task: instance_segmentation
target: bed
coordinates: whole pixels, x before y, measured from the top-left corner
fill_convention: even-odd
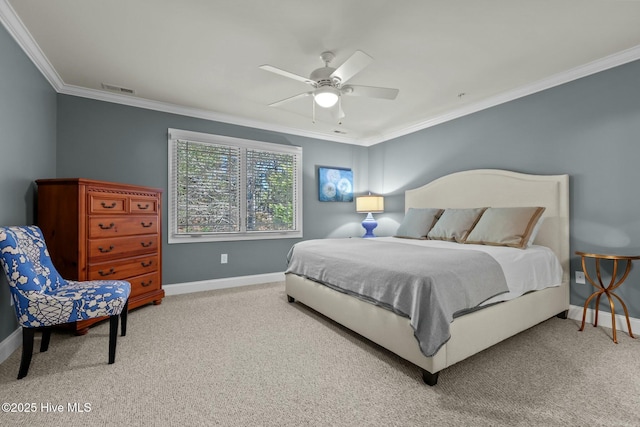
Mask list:
[[[420,368],[424,382],[430,386],[436,385],[440,371],[479,352],[554,316],[566,318],[569,306],[569,175],[532,175],[502,170],[482,169],[454,173],[440,178],[421,187],[405,192],[405,210],[431,208],[519,207],[540,206],[545,208],[533,245],[549,248],[555,255],[561,267],[560,282],[551,287],[529,292],[516,298],[496,303],[454,318],[448,326],[450,336],[432,356],[426,356],[419,344],[409,318],[383,307],[334,289],[304,276],[287,272],[285,278],[287,298],[290,303],[299,302],[389,350]]]

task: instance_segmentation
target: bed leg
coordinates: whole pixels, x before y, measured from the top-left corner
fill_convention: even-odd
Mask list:
[[[430,386],[435,386],[437,383],[439,372],[435,373],[431,373],[423,369],[421,369],[424,383]]]
[[[295,298],[291,297],[292,296],[287,295],[287,299],[289,303],[293,303],[295,302]]]
[[[568,310],[566,310],[556,315],[556,317],[563,319],[567,319],[568,317]]]

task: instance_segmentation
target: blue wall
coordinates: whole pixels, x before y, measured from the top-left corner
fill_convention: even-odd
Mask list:
[[[359,216],[355,212],[354,203],[319,203],[315,177],[317,166],[335,166],[353,169],[355,191],[366,192],[367,148],[306,138],[137,108],[71,96],[58,95],[57,177],[80,177],[156,187],[166,190],[168,186],[168,156],[167,128],[174,128],[303,147],[303,234],[305,239],[333,236],[349,237],[359,234]],[[286,253],[297,240],[288,239],[182,244],[167,244],[166,226],[163,226],[163,285],[204,280],[284,271],[286,267]],[[220,253],[228,253],[228,264],[220,264]],[[166,196],[163,205],[163,218],[168,218]]]
[[[38,70],[2,26],[0,26],[0,216],[0,225],[19,225],[32,224],[34,220],[35,186],[33,181],[42,176],[55,174],[56,154],[56,93]],[[10,305],[9,288],[4,274],[0,274],[0,342],[18,328],[13,309]]]

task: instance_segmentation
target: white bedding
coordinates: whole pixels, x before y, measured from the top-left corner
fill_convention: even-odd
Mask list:
[[[392,241],[396,243],[403,243],[421,246],[462,250],[475,250],[484,252],[492,256],[502,267],[506,280],[509,292],[491,298],[480,305],[486,305],[516,298],[530,291],[539,290],[550,287],[556,287],[561,285],[563,272],[560,262],[552,250],[544,246],[533,245],[526,249],[497,246],[465,244],[435,240],[421,240],[390,237],[379,237],[374,239]]]

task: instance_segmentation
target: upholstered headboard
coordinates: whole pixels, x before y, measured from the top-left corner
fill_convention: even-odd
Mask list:
[[[493,207],[544,206],[546,209],[543,215],[544,220],[534,244],[546,246],[552,249],[558,257],[564,270],[564,281],[569,281],[569,175],[532,175],[502,170],[480,169],[454,173],[435,180],[421,187],[405,192],[405,210],[412,208],[458,208]]]

